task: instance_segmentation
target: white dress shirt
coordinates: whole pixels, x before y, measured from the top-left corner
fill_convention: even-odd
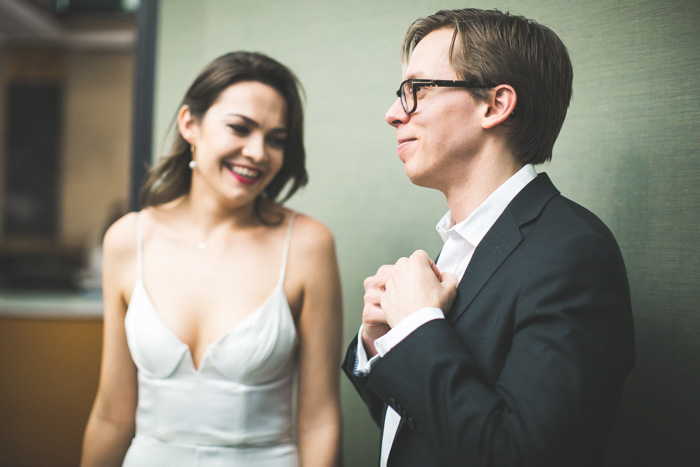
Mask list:
[[[464,220],[456,225],[451,212],[447,212],[437,224],[436,229],[443,240],[444,244],[436,265],[440,271],[453,273],[460,282],[477,246],[516,195],[538,175],[532,164],[527,164],[499,187],[476,209]],[[391,330],[374,342],[378,354],[369,360],[361,342],[362,327],[359,327],[356,368],[357,374],[368,374],[374,362],[383,356],[420,326],[434,319],[444,319],[444,312],[438,308],[426,307],[408,316],[395,325]],[[400,416],[389,406],[385,418],[381,446],[380,467],[386,467],[391,446],[400,422]]]

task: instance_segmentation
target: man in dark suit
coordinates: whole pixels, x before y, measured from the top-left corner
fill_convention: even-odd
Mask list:
[[[413,23],[404,41],[405,78],[385,119],[397,130],[398,154],[412,183],[444,192],[449,210],[436,227],[445,242],[436,266],[422,250],[383,267],[366,281],[362,328],[349,348],[343,367],[382,430],[380,466],[601,466],[624,382],[635,362],[633,327],[627,278],[621,254],[612,234],[595,215],[560,195],[545,173],[537,174],[532,165],[549,161],[571,97],[572,67],[565,46],[551,30],[528,19],[495,11],[467,9],[441,12]]]

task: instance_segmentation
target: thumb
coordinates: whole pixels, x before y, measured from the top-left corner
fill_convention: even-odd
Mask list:
[[[440,286],[442,298],[441,298],[442,302],[440,308],[446,313],[450,311],[457,294],[457,289],[458,281],[455,275],[448,273],[442,273],[440,277],[441,281]]]
[[[456,276],[450,273],[445,272],[440,274],[440,278],[441,284],[443,288],[457,288],[458,284],[458,280]]]

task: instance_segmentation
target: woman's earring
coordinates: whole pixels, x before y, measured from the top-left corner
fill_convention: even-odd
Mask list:
[[[189,167],[190,169],[194,169],[197,165],[197,164],[195,160],[191,160],[189,163]],[[190,148],[191,156],[194,157],[195,148],[194,145],[190,145]]]

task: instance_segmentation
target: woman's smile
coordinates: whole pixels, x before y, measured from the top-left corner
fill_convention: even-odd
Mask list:
[[[247,166],[240,165],[229,163],[223,163],[224,167],[241,183],[245,185],[252,185],[259,181],[263,177],[264,173],[260,170]]]

